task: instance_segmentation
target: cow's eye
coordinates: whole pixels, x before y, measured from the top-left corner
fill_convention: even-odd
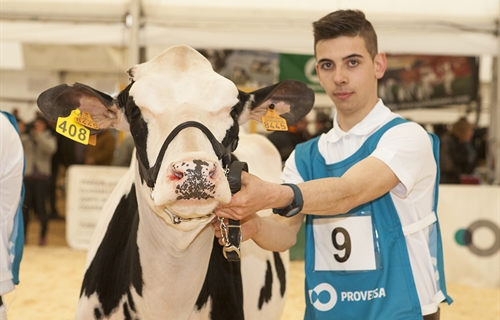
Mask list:
[[[141,112],[139,108],[137,107],[133,107],[130,113],[130,116],[133,121],[134,120],[141,116]]]

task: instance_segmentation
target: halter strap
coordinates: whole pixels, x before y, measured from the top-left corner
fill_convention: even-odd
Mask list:
[[[211,143],[214,151],[220,161],[222,159],[223,167],[227,167],[229,165],[231,154],[231,150],[216,139],[210,130],[204,125],[195,121],[188,121],[178,125],[167,137],[162,146],[156,160],[155,164],[150,168],[146,168],[138,157],[139,169],[149,188],[154,188],[164,155],[168,146],[178,133],[184,129],[191,127],[199,128],[207,137]]]

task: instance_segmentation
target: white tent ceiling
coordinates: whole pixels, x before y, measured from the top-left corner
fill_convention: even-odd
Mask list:
[[[376,27],[379,35],[380,50],[393,53],[417,53],[467,55],[497,54],[498,48],[495,35],[499,13],[499,0],[437,0],[404,1],[394,0],[354,0],[346,1],[336,0],[282,1],[255,0],[251,1],[219,0],[210,1],[194,0],[141,0],[140,4],[141,12],[141,26],[138,36],[139,46],[167,46],[183,43],[200,48],[229,48],[267,50],[278,52],[312,53],[311,23],[327,13],[340,8],[355,8],[363,10]],[[27,43],[128,46],[130,38],[130,31],[125,22],[130,9],[130,0],[0,0],[0,44]]]

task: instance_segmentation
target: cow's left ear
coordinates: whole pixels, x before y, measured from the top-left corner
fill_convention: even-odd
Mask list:
[[[315,96],[314,91],[302,82],[294,80],[285,80],[276,84],[248,93],[240,92],[240,99],[245,107],[242,112],[238,121],[240,125],[251,119],[262,122],[262,118],[267,112],[270,104],[274,104],[275,111],[286,120],[288,126],[291,126],[307,115],[313,107]]]
[[[76,82],[72,87],[65,84],[58,85],[45,91],[38,97],[37,102],[39,108],[48,119],[55,121],[60,117],[68,117],[73,110],[78,109],[82,112],[88,112],[94,122],[99,125],[99,130],[90,129],[92,134],[112,127],[121,130],[128,130],[128,124],[125,119],[121,110],[117,107],[116,102],[111,96],[85,85]]]

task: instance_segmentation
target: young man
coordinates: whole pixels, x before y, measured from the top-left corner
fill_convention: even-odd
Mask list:
[[[250,174],[242,173],[242,190],[234,195],[230,203],[219,208],[216,213],[222,217],[242,220],[242,234],[244,239],[252,238],[261,247],[276,251],[289,249],[296,242],[296,236],[305,215],[306,219],[306,247],[305,258],[306,280],[306,319],[439,319],[439,303],[453,301],[447,296],[444,279],[440,232],[435,211],[437,204],[438,169],[434,155],[438,148],[438,142],[416,123],[405,121],[386,107],[377,95],[377,82],[384,74],[386,67],[385,53],[378,53],[376,33],[361,11],[343,10],[331,13],[313,24],[315,43],[316,69],[320,82],[336,107],[334,126],[327,134],[299,145],[287,161],[281,178],[289,185],[270,184]],[[254,213],[265,208],[275,208],[273,217],[261,218]],[[218,227],[214,224],[219,237]]]

